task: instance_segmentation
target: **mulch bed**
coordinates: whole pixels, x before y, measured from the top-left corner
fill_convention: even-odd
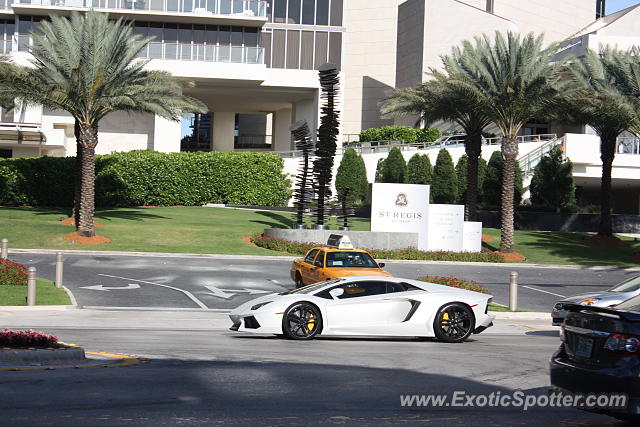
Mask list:
[[[493,252],[501,256],[506,260],[504,261],[519,262],[523,262],[527,260],[525,256],[521,254],[516,252],[512,253],[503,253],[499,251],[497,251]]]
[[[102,236],[84,237],[77,234],[76,232],[70,234],[63,237],[65,241],[83,245],[97,245],[107,243],[112,241],[112,239]]]
[[[59,221],[58,224],[62,225],[66,225],[75,226],[75,219],[72,217],[70,217],[62,221]],[[103,226],[104,226],[104,224],[94,221],[94,226],[98,227]]]
[[[486,242],[486,243],[495,241],[496,240],[493,236],[486,234],[483,233],[482,236],[482,242]]]
[[[585,239],[585,242],[592,245],[608,248],[623,248],[628,246],[628,243],[623,241],[615,236],[603,236],[595,235],[589,237]]]

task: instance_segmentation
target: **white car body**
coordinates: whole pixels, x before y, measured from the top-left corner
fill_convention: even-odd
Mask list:
[[[322,316],[321,336],[334,336],[338,335],[361,336],[434,337],[433,323],[438,310],[448,303],[457,302],[468,305],[473,312],[475,320],[474,333],[479,333],[491,325],[495,316],[486,312],[491,295],[430,283],[393,277],[360,277],[334,279],[301,288],[290,293],[265,295],[243,304],[232,311],[229,315],[233,323],[232,330],[236,331],[263,334],[283,334],[283,315],[291,305],[301,302],[309,302],[318,307]],[[350,283],[363,281],[398,283],[410,286],[410,290],[365,296],[354,296],[341,299],[327,295],[329,289]],[[316,295],[324,292],[324,297]]]

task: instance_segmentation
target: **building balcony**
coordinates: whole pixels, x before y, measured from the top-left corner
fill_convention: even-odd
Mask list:
[[[258,47],[194,44],[166,43],[152,42],[141,53],[142,58],[168,60],[215,62],[241,64],[264,64],[264,48]]]
[[[266,14],[267,2],[263,0],[14,0],[10,7],[15,11],[22,14],[41,15],[48,15],[55,11],[62,13],[69,13],[73,11],[85,11],[91,9],[101,10],[116,15],[147,21],[168,21],[180,23],[194,23],[232,25],[254,27],[260,27],[267,22]]]

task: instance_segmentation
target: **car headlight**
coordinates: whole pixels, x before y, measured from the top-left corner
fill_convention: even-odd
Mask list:
[[[589,298],[579,302],[579,304],[584,305],[590,306],[594,304],[599,301],[600,301],[600,298]]]
[[[257,304],[251,307],[252,312],[253,311],[257,310],[262,307],[266,305],[271,303],[271,301],[267,301],[269,302],[265,302]]]
[[[559,311],[564,309],[564,303],[556,303],[554,306],[554,310],[555,310]]]

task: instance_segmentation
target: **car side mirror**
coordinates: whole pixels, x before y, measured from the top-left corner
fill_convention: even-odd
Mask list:
[[[378,263],[379,267],[381,268],[385,267],[385,263]]]
[[[338,299],[340,296],[344,294],[344,289],[342,288],[334,288],[329,291],[330,296],[334,299]]]

